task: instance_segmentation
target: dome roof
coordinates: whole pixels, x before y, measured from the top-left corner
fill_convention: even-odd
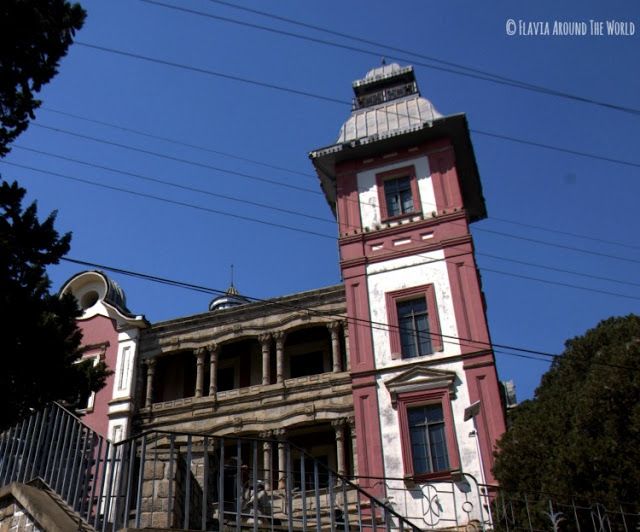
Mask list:
[[[231,284],[225,293],[213,299],[209,304],[209,311],[217,311],[242,305],[250,302],[249,299],[241,295],[233,284]]]
[[[71,293],[75,298],[81,310],[85,312],[92,308],[97,303],[101,301],[108,304],[119,311],[123,316],[130,317],[135,317],[128,308],[126,302],[126,296],[124,290],[112,279],[107,276],[103,271],[96,270],[82,272],[71,277],[63,286],[60,291],[61,295]]]

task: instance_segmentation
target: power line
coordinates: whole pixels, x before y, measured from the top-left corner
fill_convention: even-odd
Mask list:
[[[324,101],[343,104],[344,101],[310,92],[250,79],[201,68],[186,65],[166,60],[150,57],[144,55],[92,44],[79,41],[75,41],[74,45],[82,46],[88,48],[154,63],[172,67],[179,69],[240,82],[302,96],[309,97]]]
[[[582,234],[554,229],[548,227],[525,223],[519,221],[492,216],[488,216],[488,220],[495,221],[530,228],[547,232],[560,234],[568,236],[607,244],[611,244],[632,249],[640,249],[640,246],[632,245],[627,243],[599,238]]]
[[[181,69],[223,78],[244,83],[285,92],[342,105],[351,106],[351,102],[332,97],[325,96],[280,85],[277,85],[205,69],[168,61],[139,54],[76,41],[75,44],[105,52]],[[622,160],[555,146],[486,131],[472,129],[475,133],[531,146],[589,158],[632,167],[640,167],[640,163]],[[380,110],[387,114],[391,114],[401,117],[412,117],[387,110]]]
[[[122,148],[130,151],[134,151],[186,164],[239,176],[245,178],[268,183],[277,186],[281,186],[317,195],[323,195],[321,191],[300,187],[250,174],[226,169],[186,159],[175,157],[169,155],[135,147],[99,138],[41,124],[33,123],[34,126],[53,131],[63,133],[68,135]],[[620,256],[547,241],[479,227],[474,227],[474,231],[482,232],[520,240],[591,255],[603,257],[634,263],[640,263],[640,260]],[[348,200],[359,204],[360,206],[365,205],[358,199],[356,200]]]
[[[636,168],[640,168],[640,163],[633,162],[602,156],[580,151],[560,147],[528,140],[521,139],[506,135],[499,134],[470,128],[470,131],[477,134],[517,143],[570,154],[597,160],[600,160],[612,163],[624,165]]]
[[[163,136],[123,126],[109,122],[103,121],[56,109],[47,106],[43,106],[39,109],[49,112],[83,121],[105,126],[141,136],[174,144],[227,157],[272,169],[315,179],[315,175],[284,167],[271,164],[231,153],[218,150],[205,146],[185,142],[178,139]]]
[[[12,146],[15,148],[56,158],[90,167],[132,177],[149,182],[156,183],[188,191],[249,205],[324,222],[334,224],[336,220],[310,215],[299,211],[295,211],[232,196],[212,192],[151,177],[136,173],[101,165],[32,148],[16,144]],[[583,277],[626,285],[640,287],[640,283],[626,281],[558,268],[554,267],[481,252],[476,252],[476,255],[519,264]],[[581,288],[587,290],[588,288]]]
[[[431,69],[447,72],[458,75],[531,91],[607,108],[635,115],[640,115],[640,110],[576,95],[527,83],[493,75],[488,73],[479,74],[457,70],[450,68],[424,63],[407,58],[388,55],[390,59],[411,63]],[[365,49],[290,32],[209,13],[164,3],[156,0],[140,0],[142,2],[177,11],[183,12],[221,21],[261,30],[315,43],[357,52],[372,56],[379,57],[380,52]]]
[[[81,178],[71,176],[16,163],[1,160],[0,163],[38,172],[89,185],[158,201],[165,203],[238,219],[278,228],[335,240],[335,237],[321,233],[283,224],[271,222],[255,218],[204,207],[189,203],[165,198],[120,187],[104,184]],[[487,271],[524,279],[573,288],[630,299],[640,299],[632,296],[582,286],[536,278],[517,274],[484,268],[480,268],[481,271]],[[431,259],[418,253],[418,257],[430,259],[429,263],[447,259]]]
[[[239,156],[169,138],[108,122],[94,119],[71,113],[46,107],[44,110],[81,120],[102,125],[135,134],[175,144],[226,156],[255,164],[312,178],[317,178],[312,174],[300,172],[292,169],[274,165],[260,161]],[[607,244],[611,244],[632,249],[640,249],[640,247],[626,243],[598,238],[591,236],[551,228],[493,216],[489,216],[487,219],[544,231]],[[501,135],[497,135],[479,130],[471,130],[476,133],[483,134],[506,140],[512,140],[520,143],[559,151],[572,154],[630,166],[640,166],[639,164],[592,154],[585,152],[579,152],[549,145],[544,145],[534,142]],[[101,143],[102,139],[90,138]],[[57,130],[61,132],[67,130]]]
[[[519,264],[539,268],[583,277],[587,278],[615,283],[630,286],[640,287],[640,283],[631,282],[613,278],[594,275],[560,268],[526,261],[489,254],[481,252],[475,252],[476,255]]]
[[[572,246],[526,237],[489,229],[475,227],[473,231],[478,231],[524,241],[535,243],[548,246],[582,253],[602,257],[628,262],[640,264],[640,260],[599,252],[589,250]]]
[[[174,200],[110,185],[68,175],[41,169],[4,160],[0,160],[0,162],[12,166],[55,176],[65,179],[83,183],[89,185],[141,197],[205,212],[221,215],[269,226],[307,234],[333,240],[335,240],[334,236],[283,224],[268,221],[215,209],[208,208],[185,202]]]
[[[187,191],[227,200],[262,208],[306,218],[327,223],[335,224],[335,220],[312,215],[302,212],[283,208],[263,203],[214,192],[186,185],[183,185],[133,172],[88,162],[82,160],[16,144],[11,148],[24,150],[35,153],[83,165],[88,167],[95,168],[135,178],[141,180],[155,183]]]
[[[163,284],[196,291],[220,295],[227,293],[222,290],[133,271],[77,259],[64,257],[60,260],[78,265],[86,266]],[[451,335],[429,332],[428,337],[440,337],[444,343],[454,343],[450,340],[455,340],[455,345],[461,345],[463,342],[470,346],[481,346],[513,356],[522,356],[526,358],[533,358],[525,355],[534,355],[543,356],[553,360],[563,357],[559,354],[544,351],[489,342],[473,340]],[[242,294],[245,298],[253,302],[265,303],[291,310],[310,312],[322,316],[327,316],[367,325],[374,329],[388,331],[392,329],[408,332],[414,335],[423,336],[415,331],[386,323],[360,318],[350,317],[342,314],[328,313],[307,307],[249,296]],[[628,370],[637,370],[638,368],[617,365],[604,362],[594,362],[594,364]],[[517,351],[517,354],[503,350]]]
[[[192,160],[177,157],[166,154],[131,146],[100,138],[42,124],[34,123],[33,126],[100,143],[161,158],[177,162],[241,177],[252,180],[288,188],[295,190],[318,195],[322,195],[322,192],[315,190],[291,184],[246,173],[197,162]]]
[[[512,277],[553,285],[560,286],[607,295],[628,299],[640,301],[640,297],[631,296],[631,295],[591,288],[578,285],[545,279],[519,274],[497,270],[484,267],[479,267],[481,272],[489,272]]]

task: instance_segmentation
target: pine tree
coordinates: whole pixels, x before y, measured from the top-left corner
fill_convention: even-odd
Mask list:
[[[50,214],[42,223],[38,220],[36,204],[23,208],[26,191],[16,183],[8,183],[0,178],[0,342],[0,431],[30,412],[53,400],[62,400],[72,405],[104,385],[107,372],[105,366],[80,363],[81,353],[79,349],[81,336],[75,322],[78,312],[76,302],[70,296],[62,299],[50,292],[50,281],[46,272],[47,266],[57,263],[69,250],[71,234],[59,236],[54,227],[55,213]],[[34,95],[57,73],[58,65],[84,21],[85,13],[79,5],[60,0],[1,0],[0,5],[0,158],[9,152],[10,144],[27,126],[40,102]]]

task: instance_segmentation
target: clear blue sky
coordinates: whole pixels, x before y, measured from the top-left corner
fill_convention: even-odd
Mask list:
[[[43,91],[44,106],[5,161],[46,170],[49,174],[1,164],[3,177],[20,181],[38,203],[41,216],[57,208],[59,230],[73,232],[71,257],[221,289],[228,287],[230,264],[234,264],[236,286],[247,296],[266,298],[340,283],[334,222],[306,158],[309,151],[333,143],[350,110],[348,106],[100,51],[76,44],[62,63],[59,75]],[[638,311],[640,300],[638,219],[640,115],[524,90],[419,66],[415,67],[421,91],[444,114],[466,112],[472,130],[490,132],[636,163],[632,167],[472,134],[490,218],[475,225],[474,234],[488,307],[493,342],[558,353],[566,339],[578,335],[605,317]],[[640,109],[640,5],[636,2],[567,1],[510,2],[342,1],[239,1],[242,5],[521,81],[636,110]],[[430,61],[368,44],[357,43],[204,0],[165,0],[176,5],[369,50],[373,56],[130,0],[84,0],[89,15],[78,41],[342,100],[351,100],[351,82],[379,64],[381,56],[401,56],[400,64]],[[127,292],[129,307],[155,321],[206,311],[210,296],[112,274]],[[633,36],[507,36],[507,20],[546,23],[619,20],[636,24]],[[531,396],[547,363],[497,353],[500,378],[515,380],[520,399]],[[311,215],[312,219],[167,186],[23,149],[27,148]],[[321,234],[326,237],[261,224],[101,188],[52,175],[61,174]],[[52,111],[71,113],[288,169],[279,170],[73,118]],[[188,164],[64,134],[44,126],[86,135],[196,163]],[[50,270],[55,290],[81,267],[63,264]],[[205,167],[215,167],[309,189],[308,193]],[[497,234],[491,231],[588,250],[597,256]],[[505,275],[496,271],[590,288],[594,292]],[[534,267],[531,263],[616,280],[608,281]],[[554,232],[516,225],[510,222],[542,226]],[[557,231],[581,234],[591,239],[567,236]]]

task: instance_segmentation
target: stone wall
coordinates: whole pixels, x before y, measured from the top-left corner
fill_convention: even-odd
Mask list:
[[[183,528],[185,511],[186,497],[187,473],[190,478],[189,516],[189,528],[200,528],[202,507],[202,489],[191,471],[187,472],[185,457],[181,454],[174,454],[172,461],[168,453],[147,454],[144,467],[141,506],[141,528],[154,527]]]
[[[0,532],[44,532],[44,530],[38,527],[32,518],[18,502],[10,498],[0,501]]]

